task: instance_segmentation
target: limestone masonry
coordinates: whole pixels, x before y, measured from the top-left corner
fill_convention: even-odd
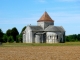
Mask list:
[[[37,26],[34,26],[30,25],[26,26],[26,28],[23,32],[23,43],[64,43],[65,41],[65,31],[63,27],[61,26],[54,26],[54,20],[51,19],[51,18],[46,11],[45,11],[41,18],[37,21]]]

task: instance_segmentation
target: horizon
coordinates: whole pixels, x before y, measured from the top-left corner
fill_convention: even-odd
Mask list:
[[[46,10],[49,15],[54,21],[54,25],[57,26],[61,26],[65,29],[66,33],[66,35],[79,34],[80,34],[80,25],[79,27],[80,23],[80,0],[49,0],[51,1],[47,0],[32,0],[34,1],[30,0],[29,1],[23,0],[24,1],[20,0],[0,0],[0,30],[1,28],[4,33],[9,29],[13,29],[11,28],[16,27],[18,29],[19,33],[20,33],[23,27],[31,24],[32,25],[37,25],[37,19],[38,21]]]

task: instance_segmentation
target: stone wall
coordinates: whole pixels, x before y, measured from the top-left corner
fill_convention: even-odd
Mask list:
[[[47,32],[46,37],[47,35],[46,43],[59,43],[62,38],[63,41],[63,34],[59,32]]]
[[[32,43],[32,38],[33,40],[32,36],[32,32],[29,26],[27,26],[25,30],[26,31],[23,35],[23,43]]]
[[[50,25],[54,25],[54,23],[52,22],[38,22],[38,24],[37,22],[38,26],[40,26],[44,29]]]

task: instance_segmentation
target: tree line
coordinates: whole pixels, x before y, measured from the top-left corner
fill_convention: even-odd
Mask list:
[[[22,33],[25,29],[26,27],[27,26],[23,27],[21,32],[20,35],[16,27],[11,28],[13,29],[9,29],[5,32],[7,33],[3,33],[3,32],[0,28],[0,42],[3,43],[7,43],[7,42],[11,43],[16,42],[17,43],[21,42],[22,44]]]
[[[19,33],[16,27],[11,28],[13,29],[9,29],[5,32],[7,33],[3,33],[3,32],[0,28],[0,42],[4,43],[8,42],[11,43],[16,42],[17,43],[22,42],[20,43],[24,42],[22,40],[22,33],[25,29],[26,27],[25,25],[22,29],[21,33],[19,35]],[[66,42],[73,42],[80,41],[80,34],[75,34],[71,35],[65,36]]]
[[[80,41],[80,34],[75,34],[71,35],[65,36],[66,37],[66,41],[69,42],[75,42]]]

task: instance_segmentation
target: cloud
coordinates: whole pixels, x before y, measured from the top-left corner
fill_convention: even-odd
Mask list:
[[[80,14],[79,13],[75,13],[71,14],[73,13],[63,12],[48,12],[51,17],[55,22],[55,23],[64,24],[68,24],[72,23],[70,24],[79,23],[80,21]],[[32,17],[28,18],[19,18],[15,19],[17,18],[14,19],[0,19],[1,20],[0,23],[1,24],[27,24],[25,25],[29,24],[33,24],[33,25],[38,23],[36,21],[40,18],[42,14],[40,13],[36,13],[38,14],[34,14]]]
[[[63,12],[65,11],[61,12],[60,11],[58,12],[48,12],[48,13],[54,21],[54,25],[57,26],[63,26],[66,31],[67,36],[68,35],[73,33],[77,33],[75,34],[79,33],[79,31],[80,25],[79,27],[80,23],[80,13],[75,13]],[[37,22],[36,21],[40,18],[43,13],[41,12],[39,12],[33,15],[31,16],[33,17],[27,18],[17,18],[11,19],[13,18],[9,19],[0,19],[0,26],[4,28],[0,28],[5,32],[8,28],[13,28],[13,26],[16,26],[18,28],[19,32],[20,32],[23,27],[23,26],[31,24],[32,25],[37,25]],[[76,29],[77,29],[77,30],[76,31]]]
[[[55,23],[60,24],[74,24],[72,25],[76,24],[79,24],[80,20],[80,14],[79,13],[75,13],[71,14],[73,13],[63,12],[50,12],[49,14],[51,17],[55,22]]]
[[[38,18],[14,18],[16,19],[0,19],[1,20],[0,23],[1,24],[18,24],[16,25],[21,24],[34,24],[36,22],[34,21]],[[34,22],[30,22],[33,20]]]

